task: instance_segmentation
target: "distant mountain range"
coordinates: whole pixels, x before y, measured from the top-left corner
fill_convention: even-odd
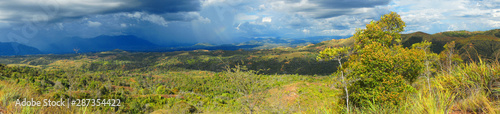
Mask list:
[[[93,38],[66,38],[53,41],[50,45],[48,49],[44,50],[48,53],[74,53],[74,49],[79,49],[79,52],[83,53],[90,52],[94,52],[107,51],[115,49],[119,49],[131,51],[138,51],[156,48],[161,47],[148,41],[137,37],[132,35],[109,36],[103,35]]]
[[[302,38],[298,39],[282,38],[239,38],[247,42],[217,45],[208,43],[200,43],[189,46],[168,47],[157,45],[141,38],[131,35],[107,36],[103,35],[92,38],[79,38],[77,37],[56,39],[52,41],[41,51],[36,48],[16,43],[2,43],[1,45],[7,48],[1,48],[0,55],[19,55],[42,54],[56,54],[75,53],[74,49],[78,49],[78,53],[96,52],[107,51],[118,49],[128,51],[162,52],[179,51],[185,51],[201,49],[210,50],[232,50],[245,49],[249,50],[254,49],[268,49],[278,47],[292,47],[317,43],[325,40],[334,39],[346,38],[350,36],[321,36]],[[11,44],[19,45],[17,50],[13,49],[12,48]]]
[[[42,52],[36,48],[32,47],[26,45],[13,42],[4,42],[6,43],[0,42],[0,55],[27,55],[38,54],[42,54]]]
[[[319,36],[293,39],[291,38],[282,38],[278,37],[274,38],[237,38],[244,42],[238,43],[217,45],[208,43],[189,44],[192,46],[186,46],[168,47],[157,45],[141,38],[131,35],[107,36],[104,35],[92,38],[67,38],[55,40],[48,44],[48,48],[40,51],[39,49],[22,44],[9,42],[5,43],[0,43],[0,55],[20,55],[43,54],[54,54],[75,53],[73,49],[79,49],[79,53],[95,52],[108,51],[117,49],[134,52],[159,52],[182,51],[186,51],[202,49],[207,50],[234,50],[243,49],[247,50],[260,49],[270,49],[280,47],[290,47],[305,46],[316,49],[322,49],[327,47],[344,46],[349,45],[353,43],[353,39],[348,38],[352,36]],[[476,31],[472,32],[466,31],[450,31],[433,34],[429,34],[421,32],[417,32],[408,34],[402,34],[403,41],[402,43],[404,47],[409,47],[413,44],[426,40],[432,42],[433,44],[431,48],[433,52],[438,53],[442,51],[445,43],[452,41],[457,41],[457,46],[456,48],[462,56],[468,56],[463,53],[474,53],[490,59],[496,56],[500,57],[500,29],[494,29],[496,30],[482,31]],[[346,40],[331,40],[333,39],[348,39]]]

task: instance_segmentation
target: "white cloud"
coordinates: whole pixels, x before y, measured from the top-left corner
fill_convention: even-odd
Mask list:
[[[157,24],[163,26],[167,27],[169,22],[166,21],[162,16],[154,14],[149,14],[145,12],[135,12],[133,13],[121,13],[116,15],[118,15],[125,16],[131,18],[133,18],[144,21],[149,21],[149,22]]]
[[[434,33],[449,30],[467,30],[471,31],[492,29],[499,26],[496,22],[500,21],[500,18],[498,18],[500,9],[500,1],[488,0],[483,0],[479,1],[473,0],[442,0],[438,1],[434,0],[395,0],[392,5],[388,6],[393,10],[397,10],[399,15],[400,14],[402,18],[406,23],[406,33],[411,32],[418,31],[422,31],[430,33]]]
[[[129,13],[125,15],[131,18],[141,18],[142,12],[135,12],[133,13]]]
[[[490,20],[489,19],[487,23],[491,24],[491,26],[496,28],[500,27],[500,21]]]
[[[310,32],[311,31],[307,29],[303,29],[302,32],[306,34],[309,34]]]
[[[212,21],[211,20],[207,18],[200,15],[199,12],[191,12],[171,13],[167,13],[159,15],[155,14],[151,14],[146,12],[134,12],[132,13],[120,13],[115,15],[120,16],[124,16],[130,18],[132,18],[144,21],[148,21],[162,26],[167,27],[170,22],[181,21],[186,21],[184,22],[190,21],[194,21],[204,23],[209,23]]]
[[[141,18],[143,20],[145,20],[159,25],[167,27],[168,26],[168,22],[162,17],[158,15],[152,14],[148,14],[150,15],[146,15]]]
[[[87,24],[89,27],[98,27],[102,25],[100,22],[98,22],[88,21]]]
[[[241,13],[240,13],[236,15],[236,20],[241,21],[250,21],[251,19],[251,21],[255,20],[259,18],[259,16],[255,15],[248,15]]]
[[[262,22],[272,22],[272,18],[270,17],[264,17],[263,19],[262,17]]]
[[[211,21],[211,20],[205,17],[201,16],[199,12],[186,12],[188,13],[183,13],[165,14],[161,16],[168,18],[167,19],[167,20],[176,21],[195,21],[203,23],[210,23]],[[172,19],[168,17],[181,17],[179,18],[172,18]]]
[[[346,36],[353,35],[355,31],[355,28],[351,28],[351,29],[340,30],[332,29],[327,30],[323,30],[317,34],[320,34],[318,35],[333,36]]]
[[[127,24],[123,23],[119,25],[124,28],[127,27]]]

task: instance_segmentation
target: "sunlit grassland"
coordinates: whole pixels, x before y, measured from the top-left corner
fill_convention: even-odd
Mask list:
[[[186,107],[196,107],[198,112],[209,113],[215,113],[246,112],[240,101],[243,96],[233,93],[224,93],[221,85],[231,85],[220,80],[226,74],[207,71],[191,70],[193,71],[178,71],[162,73],[127,74],[114,78],[109,92],[127,90],[128,94],[126,103],[139,103],[132,106],[144,106],[140,112],[176,112],[190,110]],[[484,63],[471,63],[453,67],[452,73],[439,71],[430,81],[430,91],[428,87],[429,83],[422,77],[413,85],[418,91],[412,94],[401,104],[397,107],[389,107],[373,105],[369,107],[355,107],[351,109],[356,113],[452,113],[498,113],[500,104],[497,99],[499,90],[498,83],[488,83],[499,79],[498,75],[500,68],[498,64]],[[262,113],[346,113],[342,98],[342,91],[336,83],[340,82],[334,76],[322,76],[318,77],[303,75],[265,75],[263,79],[268,83],[268,89],[261,91],[266,96],[255,111]],[[40,93],[36,91],[36,86],[24,83],[17,83],[11,80],[1,80],[0,85],[0,100],[2,104],[3,111],[21,113],[28,112],[41,113],[64,112],[68,113],[77,112],[97,112],[109,110],[89,107],[73,107],[69,109],[65,107],[14,107],[14,100],[25,98],[43,99],[52,98],[57,94],[67,94],[67,88],[65,91],[49,89]],[[88,93],[90,98],[94,98],[93,94],[99,93],[88,85],[71,91],[75,95]],[[126,104],[130,106],[119,107],[118,112],[127,112],[131,110],[131,105]],[[152,102],[140,102],[130,99],[144,100],[157,98],[158,96],[160,101]],[[166,91],[158,90],[159,85],[166,87]],[[158,104],[163,98],[167,104]],[[225,104],[219,101],[227,102]]]

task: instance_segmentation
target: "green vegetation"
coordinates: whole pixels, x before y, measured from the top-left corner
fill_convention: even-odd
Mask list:
[[[355,48],[352,53],[356,53],[349,56],[345,70],[341,68],[342,80],[344,72],[348,72],[347,76],[352,82],[346,91],[346,97],[352,99],[352,101],[355,105],[365,107],[371,104],[378,105],[382,104],[391,106],[393,105],[397,105],[405,99],[407,94],[414,92],[415,90],[411,85],[419,75],[424,66],[423,63],[423,59],[424,51],[417,49],[413,49],[403,48],[399,43],[401,42],[399,32],[403,31],[405,25],[398,15],[393,12],[383,16],[380,21],[372,22],[366,26],[366,29],[358,30],[354,36],[356,40]],[[340,48],[331,50],[327,49],[320,53],[331,52],[324,55],[320,55],[320,58],[330,57],[334,56],[338,53],[346,53],[346,48]],[[395,40],[396,44],[392,44]]]
[[[358,29],[352,38],[326,41],[320,43],[294,47],[279,47],[272,49],[223,51],[225,50],[205,50],[166,52],[129,52],[118,50],[95,53],[83,53],[59,55],[39,55],[0,57],[0,109],[0,113],[152,113],[500,113],[500,65],[499,61],[500,52],[498,30],[479,32],[455,31],[439,33],[431,35],[419,32],[410,34],[401,34],[405,25],[397,13],[384,14],[379,21],[373,21],[363,29]],[[15,100],[24,98],[37,100],[50,99],[119,99],[122,104],[118,107],[104,106],[72,107],[23,107],[15,106]]]
[[[455,52],[455,40],[445,44],[439,56],[437,54],[430,52],[431,42],[424,41],[420,43],[413,43],[411,48],[403,47],[401,41],[399,32],[403,31],[405,25],[398,15],[393,12],[381,17],[380,21],[373,21],[369,24],[367,24],[366,29],[358,29],[354,36],[355,40],[352,51],[347,48],[328,48],[319,53],[318,59],[336,59],[340,63],[342,58],[347,58],[346,64],[339,66],[340,75],[343,85],[348,88],[343,95],[347,100],[341,102],[346,102],[346,112],[349,114],[351,109],[363,113],[406,113],[410,112],[415,113],[447,113],[453,111],[480,113],[494,113],[499,110],[492,107],[499,102],[494,98],[486,96],[492,96],[492,84],[499,83],[490,79],[498,79],[500,77],[492,72],[497,71],[498,61],[496,63],[486,64],[478,57],[480,62],[476,63],[471,59],[472,63],[463,64],[461,59]],[[468,37],[459,32],[451,34],[444,35],[453,36]],[[411,37],[410,41],[417,41],[423,39],[420,37]],[[439,74],[432,79],[431,74]],[[344,75],[346,75],[348,81],[344,81]],[[351,103],[355,108],[349,108]],[[425,79],[428,84],[422,83]],[[441,71],[434,69],[439,67]],[[456,109],[451,110],[452,106]],[[477,74],[470,74],[473,72]]]

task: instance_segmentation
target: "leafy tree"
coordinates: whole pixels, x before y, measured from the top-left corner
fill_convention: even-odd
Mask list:
[[[426,76],[429,88],[430,91],[430,79],[431,72],[434,72],[432,65],[432,63],[433,63],[438,60],[438,55],[436,53],[432,53],[430,49],[430,47],[432,44],[432,42],[424,41],[420,43],[416,43],[412,45],[412,48],[416,49],[420,49],[425,51],[424,55],[425,57],[424,62],[425,60],[425,69],[424,76]]]
[[[426,78],[427,80],[428,90],[431,91],[432,91],[431,86],[430,79],[432,72],[435,72],[434,65],[431,63],[435,63],[438,59],[438,55],[436,53],[432,53],[430,49],[430,47],[432,44],[432,42],[424,41],[420,43],[416,43],[412,45],[412,48],[416,49],[420,49],[425,51],[424,55],[425,57],[424,62],[425,60],[425,70],[423,74]]]
[[[352,55],[348,61],[349,67],[352,70],[349,76],[349,78],[356,81],[348,88],[352,93],[352,100],[359,105],[369,104],[366,102],[371,102],[392,105],[396,105],[400,102],[403,101],[407,94],[414,91],[414,88],[410,84],[415,81],[423,68],[423,55],[424,51],[417,49],[412,49],[402,48],[401,46],[389,47],[383,46],[377,42],[368,45],[364,48],[358,51],[358,54]]]
[[[446,70],[450,73],[451,73],[451,69],[453,64],[457,64],[463,61],[458,54],[455,53],[455,41],[454,41],[446,43],[443,47],[446,49],[439,54],[440,61],[439,61],[441,68],[442,71]],[[470,54],[469,55],[470,57]]]
[[[373,21],[369,24],[366,25],[366,29],[358,29],[354,35],[355,41],[354,49],[351,55],[348,56],[348,60],[345,64],[345,69],[349,69],[349,73],[347,76],[347,80],[354,82],[348,86],[349,94],[354,104],[361,106],[367,105],[372,103],[393,106],[404,100],[408,93],[414,92],[415,90],[410,84],[416,80],[424,67],[423,62],[425,58],[425,51],[420,49],[412,48],[414,49],[403,48],[401,44],[401,39],[400,32],[404,31],[405,24],[397,13],[393,12],[382,16],[379,21]],[[320,56],[326,52],[335,52],[330,49],[323,51]],[[324,56],[328,58],[332,59],[336,56]]]
[[[344,84],[344,88],[346,95],[346,104],[348,114],[349,112],[349,99],[348,84],[345,79],[344,74],[342,63],[342,59],[348,57],[350,53],[349,52],[350,48],[348,47],[343,47],[339,48],[326,48],[325,50],[321,51],[318,57],[317,56],[317,60],[337,60],[339,64],[338,72],[339,70],[341,73],[342,83]]]
[[[401,37],[400,32],[404,31],[404,27],[406,26],[404,21],[402,21],[400,17],[397,13],[393,12],[390,13],[382,16],[380,20],[378,21],[372,21],[368,24],[366,25],[366,29],[357,29],[355,35],[354,33],[354,37],[356,41],[356,48],[359,49],[364,47],[364,45],[368,44],[371,42],[378,42],[380,43],[384,46],[390,46],[393,42],[400,43],[401,43]]]

